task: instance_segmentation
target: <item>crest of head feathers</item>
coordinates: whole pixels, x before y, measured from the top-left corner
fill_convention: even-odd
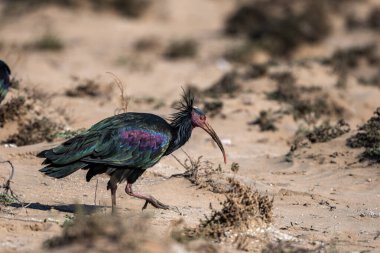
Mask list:
[[[178,110],[170,116],[171,121],[171,125],[174,126],[178,126],[188,120],[191,120],[191,115],[193,108],[194,101],[194,97],[190,90],[187,91],[183,90],[183,94],[181,100],[175,104],[174,109]]]

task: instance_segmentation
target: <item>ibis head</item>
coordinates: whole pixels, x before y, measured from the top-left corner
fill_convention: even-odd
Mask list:
[[[191,114],[191,118],[193,127],[199,127],[201,128],[208,133],[218,146],[220,149],[223,155],[224,161],[225,164],[226,162],[226,157],[224,148],[218,136],[209,123],[208,124],[207,118],[205,114],[202,110],[197,107],[193,107]]]

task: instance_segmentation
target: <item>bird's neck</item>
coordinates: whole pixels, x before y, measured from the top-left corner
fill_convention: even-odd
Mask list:
[[[168,148],[165,154],[168,155],[176,150],[181,147],[190,139],[193,127],[192,124],[191,119],[189,119],[181,122],[181,124],[171,124],[172,130],[172,139]]]

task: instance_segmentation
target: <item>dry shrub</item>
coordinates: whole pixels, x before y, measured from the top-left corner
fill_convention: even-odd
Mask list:
[[[7,206],[11,205],[15,203],[19,203],[19,201],[15,198],[10,195],[11,194],[2,193],[4,192],[0,193],[0,211],[1,209],[2,211],[1,206]]]
[[[334,72],[338,75],[338,79],[337,86],[345,88],[347,82],[348,76],[351,75],[358,79],[362,84],[380,85],[379,80],[379,72],[377,71],[380,66],[380,57],[377,52],[377,45],[374,43],[370,43],[365,45],[355,46],[343,49],[336,50],[334,54],[329,58],[322,61],[323,64],[327,64],[333,66]]]
[[[290,151],[286,155],[286,161],[291,162],[293,161],[293,155],[296,150],[301,148],[310,146],[310,144],[314,143],[318,143],[327,142],[349,132],[350,128],[349,124],[343,120],[339,120],[336,125],[331,125],[329,121],[326,121],[319,126],[315,126],[313,130],[301,128],[297,131],[291,143]]]
[[[164,57],[171,60],[175,60],[185,58],[192,58],[196,56],[198,52],[198,44],[195,40],[191,39],[185,39],[183,40],[179,40],[171,42],[167,47],[164,53]]]
[[[273,62],[269,62],[267,63],[257,64],[253,64],[249,65],[247,70],[245,74],[245,77],[249,79],[253,79],[258,78],[265,76],[268,72],[269,67],[273,64]]]
[[[106,253],[110,252],[131,253],[176,253],[180,252],[187,253],[207,253],[214,252],[227,253],[228,251],[219,246],[212,243],[199,240],[190,242],[180,240],[181,238],[177,236],[183,233],[183,228],[178,227],[184,222],[180,221],[175,222],[174,226],[175,230],[171,237],[164,234],[158,236],[151,227],[150,219],[146,216],[136,218],[117,216],[95,214],[90,216],[85,216],[79,213],[73,218],[69,216],[60,236],[56,236],[44,242],[44,247],[47,252],[70,252],[74,253],[91,252],[99,252]]]
[[[368,26],[373,29],[379,31],[380,31],[380,7],[377,7],[372,10],[368,17]]]
[[[124,85],[122,81],[117,76],[112,73],[108,73],[111,74],[113,76],[114,80],[114,84],[116,84],[120,92],[120,107],[115,110],[115,114],[124,113],[128,112],[128,106],[131,99],[126,93],[126,85]]]
[[[3,11],[5,14],[12,15],[23,13],[25,13],[28,11],[39,8],[49,5],[57,5],[63,7],[68,7],[70,8],[78,6],[78,1],[74,0],[5,0],[4,3],[5,3],[5,7]]]
[[[359,148],[363,147],[366,148],[365,152],[363,153],[363,157],[375,160],[380,161],[380,108],[377,108],[373,115],[364,125],[360,126],[357,133],[353,136],[347,139],[347,145],[352,148]]]
[[[290,53],[300,45],[304,43],[310,43],[317,42],[325,38],[330,32],[330,28],[329,10],[326,5],[326,1],[302,0],[258,0],[254,1],[252,0],[247,3],[240,6],[228,17],[225,27],[226,34],[234,36],[238,34],[244,35],[259,47],[263,48],[273,54],[278,55],[286,55]]]
[[[273,199],[271,199],[266,195],[262,195],[248,186],[244,185],[238,181],[232,178],[229,178],[229,191],[225,193],[225,200],[219,204],[223,207],[219,210],[216,210],[211,207],[212,211],[211,215],[200,221],[199,226],[192,230],[188,231],[189,235],[195,237],[202,237],[211,239],[220,242],[224,241],[226,238],[230,238],[234,236],[234,234],[243,234],[248,232],[252,228],[258,225],[260,226],[264,223],[270,223],[272,220],[272,215]]]
[[[354,13],[350,13],[346,15],[345,22],[345,28],[349,31],[354,30],[360,28],[365,28],[367,24],[360,18]]]
[[[52,141],[55,133],[64,128],[66,121],[64,113],[58,111],[50,106],[49,105],[49,95],[39,89],[33,88],[21,88],[17,90],[18,96],[12,98],[6,103],[0,107],[0,126],[6,128],[8,123],[15,122],[17,126],[11,125],[13,128],[17,127],[17,134],[10,130],[10,134],[0,143],[13,143],[17,145],[24,145],[33,144],[44,141]]]
[[[275,73],[270,76],[271,78],[277,82],[277,88],[278,89],[273,92],[268,94],[268,98],[270,99],[277,100],[281,102],[291,103],[293,101],[299,96],[299,90],[297,90],[296,84],[296,80],[292,73],[288,72],[281,72],[279,73]]]
[[[225,192],[226,190],[225,185],[223,185],[222,170],[220,166],[215,167],[214,164],[209,161],[202,160],[202,156],[200,156],[196,159],[191,158],[187,153],[185,153],[187,157],[183,163],[177,158],[173,154],[173,156],[182,166],[185,170],[184,173],[172,175],[172,177],[183,177],[189,180],[193,184],[200,188],[204,188],[216,193]]]
[[[36,88],[23,88],[18,90],[20,95],[16,97],[12,97],[7,103],[3,104],[0,108],[0,126],[3,127],[5,123],[13,121],[20,120],[25,116],[26,116],[35,110],[35,104],[42,102],[47,102],[50,95]],[[41,113],[36,113],[39,114]]]
[[[137,18],[141,17],[146,13],[150,6],[151,6],[152,2],[151,0],[105,0],[107,1],[101,0],[90,0],[94,6],[96,10],[110,9],[115,11],[121,15],[126,16],[132,18]]]
[[[270,110],[264,111],[266,110],[262,110],[261,112],[260,110],[260,114],[255,120],[248,123],[250,125],[259,125],[260,129],[260,131],[277,131],[278,128],[277,128],[275,124],[278,118],[276,117],[275,117],[274,113]]]
[[[141,104],[147,104],[151,106],[152,106],[153,109],[158,109],[164,106],[165,106],[165,102],[163,99],[159,99],[154,97],[146,96],[142,96],[144,97],[137,97],[133,98],[133,102],[138,105]]]
[[[359,127],[358,132],[358,133],[351,137],[347,140],[347,145],[352,148],[358,148],[362,147],[371,148],[378,146],[380,143],[380,108],[377,108],[372,117],[363,125]]]
[[[45,141],[52,141],[54,138],[54,134],[61,130],[63,130],[63,126],[60,125],[45,117],[39,119],[33,119],[27,122],[23,122],[19,125],[18,132],[8,137],[9,138],[2,143],[11,143],[16,145],[21,146],[39,143]]]
[[[350,125],[346,122],[344,120],[340,120],[336,125],[331,125],[329,121],[324,122],[324,123],[319,126],[314,127],[313,131],[308,131],[306,134],[306,138],[312,143],[314,143],[327,142],[340,136],[350,131]]]
[[[350,131],[350,125],[343,120],[339,120],[336,125],[331,125],[329,121],[326,121],[320,125],[315,127],[311,130],[300,128],[296,133],[292,146],[294,146],[294,150],[298,148],[300,144],[306,140],[310,143],[320,143],[327,142],[340,136]]]
[[[7,160],[3,161],[0,161],[1,164],[9,164],[10,168],[10,173],[8,178],[6,180],[4,177],[4,181],[5,182],[0,185],[0,189],[2,189],[2,192],[0,192],[0,210],[2,210],[1,206],[6,206],[10,205],[14,203],[21,203],[18,198],[16,194],[14,192],[11,186],[15,171],[15,168],[11,161]]]
[[[196,228],[186,228],[177,232],[175,236],[178,241],[185,242],[197,238],[201,238],[210,239],[216,242],[228,242],[236,247],[240,249],[244,249],[248,239],[247,234],[251,228],[272,222],[272,214],[273,200],[266,195],[262,195],[257,191],[233,178],[226,178],[223,174],[220,166],[214,168],[213,164],[207,161],[202,161],[202,156],[197,159],[193,159],[186,154],[188,157],[183,164],[175,157],[178,162],[186,169],[185,173],[172,176],[182,176],[188,179],[192,183],[200,188],[205,188],[213,192],[224,194],[225,200],[221,202],[221,210],[216,210],[210,205],[212,211],[211,215],[204,218]],[[232,162],[231,169],[232,173],[237,173],[239,169],[239,164]]]
[[[45,33],[35,41],[29,45],[26,46],[26,48],[31,48],[36,50],[45,51],[59,51],[63,50],[65,46],[63,41],[61,38],[54,34],[50,33]]]
[[[344,49],[339,49],[335,51],[331,58],[325,60],[323,63],[327,64],[331,64],[338,67],[343,65],[352,68],[357,68],[361,61],[365,61],[369,63],[369,64],[373,64],[377,62],[376,56],[376,52],[377,46],[371,43],[366,45],[360,46],[355,46]]]
[[[145,37],[141,38],[134,43],[134,48],[135,50],[140,52],[153,51],[157,49],[161,46],[159,41],[158,38],[150,36],[151,37]]]
[[[4,104],[0,107],[0,124],[2,128],[6,122],[15,120],[24,115],[28,112],[28,107],[26,104],[25,97],[21,96],[13,98],[11,100]]]
[[[150,0],[110,0],[106,1],[102,0],[94,0],[99,3],[107,3],[103,6],[106,7],[108,2],[108,7],[112,8],[120,14],[126,16],[133,18],[138,18],[144,15],[152,3],[152,1]]]
[[[31,88],[27,87],[23,88],[20,90],[26,94],[26,96],[27,100],[38,101],[44,102],[48,103],[53,94],[46,93],[44,90],[36,87]]]
[[[220,100],[212,100],[208,101],[204,101],[203,106],[203,110],[208,116],[212,118],[216,116],[221,114],[222,112],[223,107],[224,103]]]
[[[62,235],[51,238],[44,243],[44,247],[50,251],[58,250],[64,248],[70,249],[76,252],[153,252],[147,249],[148,242],[152,240],[147,237],[148,227],[147,218],[143,218],[131,221],[127,223],[120,216],[100,215],[85,216],[81,214],[77,214],[73,221],[63,228]],[[161,250],[165,248],[165,244],[161,243],[158,248],[158,252],[166,252]]]
[[[315,95],[313,94],[318,94],[322,92],[322,88],[317,86],[305,87],[298,87],[296,84],[296,80],[293,74],[289,72],[280,72],[276,73],[270,74],[270,78],[277,82],[277,88],[275,91],[268,94],[267,95],[269,99],[278,100],[278,101],[288,103],[293,105],[294,109],[298,109],[297,111],[302,114],[301,107],[308,107],[312,105],[306,103],[308,101],[304,101],[300,98],[309,94]],[[303,109],[307,111],[307,108]]]
[[[102,95],[103,93],[101,89],[99,84],[95,81],[90,79],[87,79],[83,81],[85,83],[77,85],[74,89],[67,90],[65,93],[66,96],[73,97],[98,97]]]
[[[293,155],[295,151],[301,148],[310,146],[310,143],[306,136],[308,130],[301,128],[299,128],[296,132],[293,138],[290,142],[290,149],[288,153],[286,154],[285,159],[288,162],[293,162]]]
[[[20,87],[21,80],[18,78],[14,76],[12,76],[10,80],[10,87],[12,87],[14,89],[19,89]]]
[[[315,249],[310,249],[304,248],[294,245],[294,243],[285,241],[279,241],[279,242],[267,244],[262,250],[261,253],[317,253],[321,252],[321,248],[322,247],[319,247]],[[324,251],[322,251],[322,252],[326,252]]]
[[[378,87],[380,87],[380,70],[378,70],[375,74],[363,77],[359,77],[359,83],[365,85],[373,86]]]
[[[295,119],[303,119],[308,122],[312,123],[323,116],[334,116],[341,117],[345,112],[344,108],[343,108],[330,99],[328,94],[319,87],[314,86],[310,87],[299,87],[296,85],[296,81],[293,75],[288,72],[272,74],[271,78],[277,82],[277,89],[273,92],[267,94],[268,98],[282,102],[288,103],[291,107],[289,112],[292,114]]]
[[[235,96],[237,92],[241,91],[241,87],[238,83],[238,73],[234,71],[227,73],[224,75],[210,87],[202,92],[203,96],[208,96],[214,98],[219,98],[223,95],[228,95],[231,97]]]
[[[121,15],[126,16],[132,18],[136,18],[140,17],[145,14],[151,5],[153,0],[85,0],[81,1],[73,0],[6,0],[5,3],[4,13],[10,15],[27,13],[28,11],[50,5],[54,5],[67,8],[77,8],[83,6],[89,6],[96,10],[112,10]]]
[[[379,162],[380,162],[380,145],[379,145],[372,148],[368,148],[364,151],[363,156],[363,158],[373,160]]]
[[[245,42],[241,44],[236,46],[231,47],[227,49],[226,50],[224,54],[224,58],[231,62],[246,64],[251,62],[254,51],[254,45],[250,42]]]

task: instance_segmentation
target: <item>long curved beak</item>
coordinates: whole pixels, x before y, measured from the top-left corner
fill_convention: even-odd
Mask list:
[[[220,149],[223,155],[224,161],[225,165],[227,161],[225,151],[223,146],[219,138],[213,129],[208,123],[209,122],[206,122],[203,124],[199,126],[208,133],[216,143]]]

